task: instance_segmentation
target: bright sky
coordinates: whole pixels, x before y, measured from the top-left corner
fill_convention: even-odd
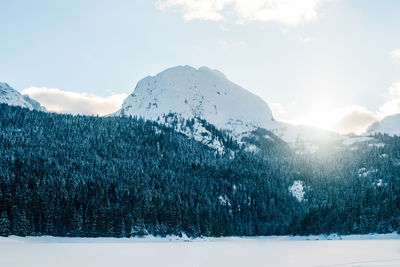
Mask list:
[[[163,0],[156,1],[148,0],[59,0],[26,0],[0,1],[0,80],[8,83],[15,88],[34,97],[50,109],[61,112],[106,114],[116,110],[125,96],[133,91],[136,82],[148,75],[153,75],[169,67],[177,65],[208,66],[222,71],[233,81],[261,97],[271,106],[276,119],[311,125],[344,132],[361,131],[370,123],[384,116],[400,112],[400,1],[396,0]]]

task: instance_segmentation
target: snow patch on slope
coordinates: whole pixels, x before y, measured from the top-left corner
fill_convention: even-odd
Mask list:
[[[156,120],[156,122],[160,123],[172,128],[177,132],[181,133],[199,142],[212,148],[221,154],[225,152],[225,147],[223,143],[224,142],[223,138],[213,135],[206,127],[206,122],[197,118],[193,118],[189,120],[184,118],[178,114],[168,114],[163,117]]]
[[[290,193],[300,202],[301,202],[304,200],[304,196],[305,194],[303,181],[299,180],[296,180],[289,188]]]

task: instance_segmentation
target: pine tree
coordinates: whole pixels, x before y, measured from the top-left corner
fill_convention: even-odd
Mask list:
[[[19,236],[27,236],[29,232],[28,231],[29,224],[27,219],[25,211],[20,211],[18,209],[13,219],[12,229],[12,233]]]
[[[0,219],[0,236],[9,236],[11,233],[10,221],[9,220],[6,212],[4,210],[1,214]]]

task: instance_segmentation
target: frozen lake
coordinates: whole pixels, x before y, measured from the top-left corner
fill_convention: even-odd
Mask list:
[[[166,266],[208,266],[278,266],[400,266],[400,237],[396,234],[384,235],[347,236],[340,240],[321,240],[325,237],[271,237],[249,238],[223,238],[197,239],[188,242],[188,239],[166,238],[125,239],[103,238],[72,238],[32,237],[24,238],[16,237],[0,238],[0,266],[9,267],[19,266],[28,267],[75,267],[82,266],[87,267],[94,266],[99,267]]]

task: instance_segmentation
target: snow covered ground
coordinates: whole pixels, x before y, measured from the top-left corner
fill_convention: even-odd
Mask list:
[[[160,238],[138,238],[126,239],[104,238],[66,238],[44,237],[30,237],[24,238],[16,237],[0,238],[0,266],[9,267],[19,266],[24,267],[63,267],[78,266],[91,267],[160,266],[164,267],[171,266],[230,266],[308,266],[400,266],[400,236],[396,234],[337,237],[339,236],[283,237],[229,238],[212,238],[191,240],[187,238],[178,239],[174,237]]]

